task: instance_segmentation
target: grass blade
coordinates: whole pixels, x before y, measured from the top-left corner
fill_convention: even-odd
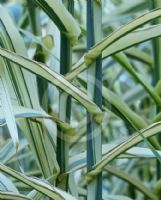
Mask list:
[[[16,200],[31,200],[31,198],[30,198],[25,195],[20,194],[16,194],[12,192],[0,191],[0,199],[6,200],[4,199],[9,200],[9,199]]]
[[[69,94],[74,98],[80,102],[90,113],[95,115],[95,118],[98,122],[102,120],[102,114],[100,110],[93,102],[88,99],[86,95],[75,87],[70,83],[63,78],[64,77],[60,75],[46,67],[44,64],[38,63],[34,61],[28,59],[22,56],[19,56],[12,52],[4,49],[0,48],[0,55],[13,62],[17,64],[23,68],[28,70],[35,74],[36,74],[47,80],[52,83],[56,86],[58,87]]]
[[[0,171],[1,171],[8,174],[9,175],[16,178],[17,179],[28,185],[42,193],[49,197],[53,199],[60,200],[75,200],[75,198],[61,190],[58,189],[52,186],[48,183],[39,179],[28,177],[25,175],[19,172],[15,171],[12,169],[4,165],[0,164]]]
[[[108,163],[114,159],[119,155],[130,148],[142,141],[144,140],[142,136],[139,133],[132,136],[126,141],[121,143],[107,154],[103,160],[95,165],[95,166],[87,175],[89,178],[90,180],[90,176],[97,176],[95,175],[99,174],[99,170],[102,171],[102,170]],[[145,129],[144,129],[141,131],[140,131],[145,138],[148,138],[155,135],[160,132],[161,124],[160,122],[159,122],[151,125]]]
[[[72,16],[67,10],[63,4],[60,0],[34,0],[34,2],[40,6],[51,19],[57,26],[61,32],[67,36],[71,41],[71,43],[75,43],[78,39],[79,36],[81,32],[79,26],[75,20]]]

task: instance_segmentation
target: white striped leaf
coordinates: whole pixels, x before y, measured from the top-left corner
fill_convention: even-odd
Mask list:
[[[1,171],[8,174],[9,175],[30,186],[34,189],[37,190],[42,193],[51,198],[55,200],[77,200],[69,194],[51,185],[47,182],[37,178],[29,177],[8,167],[2,164],[0,164],[0,171]]]
[[[57,26],[61,32],[68,36],[72,43],[78,42],[77,41],[79,36],[81,32],[81,31],[78,24],[74,18],[72,16],[67,10],[63,4],[60,0],[34,0],[34,2],[40,6],[51,19]]]
[[[96,164],[93,168],[93,169],[86,175],[90,177],[89,178],[93,176],[97,176],[108,163],[119,156],[122,153],[134,146],[140,142],[144,140],[144,138],[148,138],[155,135],[160,132],[161,126],[161,122],[159,122],[151,125],[145,129],[141,130],[142,135],[139,133],[133,135],[123,142],[122,142],[116,146],[108,153],[106,155],[100,162]]]
[[[33,200],[25,195],[15,193],[6,191],[4,192],[5,191],[0,191],[0,199],[7,200]]]
[[[64,78],[64,77],[57,73],[53,71],[48,68],[43,64],[35,61],[30,60],[22,56],[20,56],[12,52],[2,48],[0,48],[0,55],[5,58],[17,64],[23,68],[28,70],[38,75],[47,80],[64,91],[69,94],[84,106],[90,113],[95,115],[95,118],[99,123],[102,119],[102,113],[100,109],[92,101],[88,99],[87,95],[82,92],[82,91],[78,89]]]

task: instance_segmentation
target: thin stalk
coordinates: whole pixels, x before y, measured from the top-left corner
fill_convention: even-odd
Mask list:
[[[45,147],[43,154],[39,152],[39,156],[43,157],[43,159],[42,159],[45,164],[42,168],[45,173],[44,172],[44,177],[47,178],[52,175],[55,174],[55,167],[58,163],[55,163],[55,157],[56,157],[54,148],[52,148],[53,144],[51,139],[47,138],[47,130],[45,130],[45,133],[43,137],[43,132],[39,126],[38,126],[37,125],[36,129],[38,131],[37,126],[41,132],[42,138],[36,139],[35,137],[35,141],[38,142],[38,151],[40,151]],[[31,32],[36,36],[42,36],[40,18],[40,14],[36,6],[32,0],[27,0],[28,6],[28,16],[31,29]],[[42,108],[48,113],[49,104],[48,101],[49,100],[48,95],[48,82],[44,79],[40,78],[42,77],[36,76],[39,99],[39,102]],[[42,46],[38,44],[37,47],[36,52],[33,58],[35,60],[39,62],[45,63],[46,59]],[[55,185],[55,180],[53,179],[52,178],[49,182],[54,185]],[[51,153],[52,157],[49,155],[49,151]],[[59,173],[59,169],[58,169],[56,173]],[[35,135],[37,135],[35,131]]]
[[[64,133],[58,128],[57,141],[57,160],[60,167],[60,177],[57,181],[57,186],[62,189],[66,191],[68,191],[68,175],[64,175],[65,172],[69,170],[68,164],[69,150],[69,144],[65,137]],[[72,46],[68,37],[62,33],[61,34],[61,40],[60,59],[60,74],[64,75],[68,73],[71,69],[72,63]],[[67,94],[63,92],[61,92],[59,98],[59,118],[69,123],[70,123],[71,109],[71,97]],[[63,2],[66,7],[71,14],[74,14],[74,1],[72,0],[64,0]]]
[[[41,34],[41,30],[40,23],[39,24],[40,20],[38,18],[38,13],[36,9],[36,5],[34,4],[32,0],[28,0],[27,4],[28,3],[29,20],[31,26],[31,30],[34,35],[39,35]]]
[[[159,37],[152,39],[153,50],[154,62],[153,79],[153,84],[156,85],[161,78],[161,38]],[[153,9],[157,8],[161,6],[161,1],[159,0],[152,0],[150,1],[151,5],[152,10]],[[158,181],[161,177],[161,163],[157,160],[156,166],[157,170],[157,179]],[[161,19],[160,18],[156,18],[158,19],[155,19],[153,23],[156,24],[157,24],[161,23]],[[157,105],[156,110],[156,114],[160,112],[161,111],[159,107]],[[159,141],[161,141],[161,137],[159,134],[158,139],[159,137]],[[161,199],[161,194],[160,197]],[[161,142],[160,143],[161,145]]]
[[[32,2],[34,1],[30,0],[28,2],[29,20],[31,26],[31,30],[34,35],[39,36],[41,35],[41,26],[39,16],[39,12],[37,12],[36,5]],[[47,81],[42,79],[43,78],[37,77],[38,89],[39,99],[41,107],[47,112],[48,112],[48,85]],[[38,43],[36,52],[34,56],[34,60],[38,61],[39,62],[45,63],[45,57],[43,53],[43,49],[42,48]]]
[[[101,126],[94,121],[93,118],[90,113],[87,113],[87,171],[89,172],[96,163],[101,160],[102,150]],[[89,49],[97,42],[101,40],[101,22],[102,18],[101,3],[99,3],[94,0],[88,0],[87,3],[87,49]],[[102,108],[102,71],[101,54],[92,65],[88,68],[87,73],[87,92],[89,97],[101,108]],[[94,200],[101,200],[102,198],[102,174],[99,174],[92,182],[88,184],[87,189],[87,199],[89,200],[93,199]]]
[[[161,55],[160,57],[161,53],[161,38],[159,37],[152,39],[153,44],[153,48],[154,62],[153,78],[153,84],[156,85],[157,83],[161,78]],[[161,6],[161,1],[159,0],[151,0],[151,8],[153,9],[157,8]],[[161,23],[161,19],[159,18],[158,18],[153,21],[153,24],[159,24]]]

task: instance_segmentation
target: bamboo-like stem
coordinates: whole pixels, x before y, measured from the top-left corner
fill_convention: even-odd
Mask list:
[[[39,13],[37,12],[36,5],[32,2],[34,1],[29,0],[28,3],[29,19],[31,26],[31,30],[34,35],[39,36],[41,35],[41,26],[39,17]],[[37,77],[38,89],[39,98],[40,104],[45,111],[48,112],[48,85],[47,81],[42,79],[43,78]],[[43,53],[43,49],[42,48],[38,43],[36,52],[34,58],[34,60],[35,60],[39,62],[45,63],[45,57]]]
[[[40,35],[41,33],[40,20],[38,18],[38,13],[36,9],[36,5],[34,4],[32,0],[28,0],[28,6],[29,16],[29,20],[31,25],[31,29],[34,35]]]
[[[161,55],[160,57],[161,53],[161,40],[158,36],[157,38],[154,38],[153,41],[153,46],[154,62],[154,69],[153,73],[154,79],[153,81],[154,83],[155,86],[156,84],[161,78]],[[157,8],[161,6],[161,1],[159,0],[151,0],[151,5],[152,9],[153,9]],[[158,19],[155,19],[153,23],[156,24],[157,24],[161,23],[161,19],[160,18],[156,18]]]
[[[58,128],[57,143],[57,160],[60,167],[60,179],[57,180],[57,186],[66,191],[68,191],[68,175],[62,175],[68,170],[69,144],[65,137],[64,133]],[[70,42],[68,38],[62,33],[61,34],[61,40],[60,59],[60,74],[64,75],[70,71],[72,64],[72,47]],[[64,93],[60,93],[59,102],[59,118],[69,123],[70,122],[71,110],[71,97],[65,93],[63,92]],[[74,14],[74,1],[72,0],[64,0],[63,2],[66,7],[71,14]]]
[[[87,113],[87,171],[89,172],[92,168],[94,164],[101,160],[102,150],[101,126],[96,123],[93,119],[90,113]],[[92,0],[88,0],[87,3],[87,49],[89,49],[97,42],[101,40],[101,22],[102,18],[101,13],[101,3]],[[89,97],[101,108],[102,106],[102,73],[101,60],[101,56],[99,56],[96,60],[89,68],[87,71],[87,92]],[[102,198],[102,174],[99,174],[92,182],[88,184],[87,189],[87,199],[89,200],[93,199],[94,200],[101,200]]]
[[[153,48],[154,62],[153,79],[153,84],[156,85],[161,78],[161,38],[155,38],[152,40]],[[153,9],[157,8],[161,6],[161,1],[159,0],[152,0],[150,1],[151,5],[152,9]],[[156,163],[157,173],[157,179],[159,180],[161,177],[161,164],[157,159]],[[161,19],[160,18],[156,18],[158,19],[155,19],[153,23],[156,24],[157,24],[161,23]],[[157,105],[156,110],[157,113],[160,112],[160,109]],[[161,136],[159,135],[158,137],[160,141],[161,137]],[[160,193],[160,197],[161,199],[161,195]],[[161,145],[161,142],[160,143]]]

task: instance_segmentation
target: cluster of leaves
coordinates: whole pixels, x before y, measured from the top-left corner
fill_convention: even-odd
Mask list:
[[[161,27],[160,23],[161,11],[159,0],[137,0],[129,2],[128,0],[40,0],[15,0],[13,1],[1,1],[0,10],[0,139],[0,199],[46,199],[65,200],[83,199],[94,200],[107,199],[111,200],[150,199],[159,199],[161,192],[161,145],[159,133],[161,129],[161,91],[161,38]]]

